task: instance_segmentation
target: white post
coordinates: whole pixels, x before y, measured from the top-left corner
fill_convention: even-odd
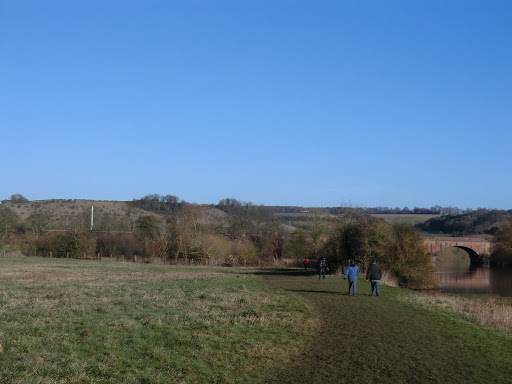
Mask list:
[[[91,206],[91,231],[93,230],[94,214],[94,208],[95,207]]]

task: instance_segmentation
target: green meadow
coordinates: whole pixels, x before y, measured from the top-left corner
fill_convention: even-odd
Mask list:
[[[300,297],[271,289],[253,275],[229,269],[221,270],[190,269],[156,265],[104,261],[98,262],[60,259],[22,258],[0,258],[0,383],[203,383],[207,382],[230,383],[257,382],[264,378],[271,364],[284,365],[291,355],[298,352],[303,336],[311,334],[315,325],[314,312]]]
[[[0,383],[374,383],[509,383],[512,376],[512,337],[506,331],[480,325],[459,313],[411,300],[418,293],[384,286],[379,297],[369,297],[369,284],[360,279],[357,297],[346,296],[347,283],[337,275],[320,281],[313,271],[304,272],[299,269],[188,268],[163,265],[120,262],[16,257],[0,257]]]

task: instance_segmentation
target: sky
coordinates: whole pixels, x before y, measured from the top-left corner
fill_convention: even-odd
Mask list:
[[[356,0],[352,1],[292,0],[0,0],[0,200],[18,192],[30,200],[57,199],[130,200],[150,194],[173,195],[190,203],[215,204],[226,197],[264,205],[387,207],[449,207],[512,209],[512,2],[507,0]]]

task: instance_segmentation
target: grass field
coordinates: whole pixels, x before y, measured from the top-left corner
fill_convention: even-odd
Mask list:
[[[326,212],[310,213],[280,213],[276,214],[276,218],[282,223],[302,229],[311,231],[319,228],[325,231],[333,228],[338,222],[340,216],[327,214]],[[376,218],[382,219],[390,224],[403,223],[414,225],[423,222],[440,215],[420,214],[373,214],[372,216]]]
[[[387,383],[509,383],[512,376],[512,340],[510,333],[481,325],[461,314],[410,298],[419,293],[383,286],[379,297],[369,296],[369,284],[362,280],[358,284],[358,297],[346,296],[347,282],[334,275],[320,281],[313,271],[307,273],[298,269],[226,269],[184,268],[159,265],[84,260],[1,257],[0,262],[0,383]]]
[[[237,383],[261,381],[272,366],[282,366],[297,352],[303,337],[311,334],[315,327],[315,317],[308,304],[296,296],[268,288],[255,276],[233,270],[191,269],[143,264],[12,257],[0,259],[0,383]]]
[[[435,217],[439,217],[441,215],[421,214],[375,214],[371,216],[378,218],[380,218],[391,224],[400,223],[404,223],[413,225],[425,222]]]

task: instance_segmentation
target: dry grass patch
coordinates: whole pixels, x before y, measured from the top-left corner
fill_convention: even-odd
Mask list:
[[[416,302],[428,306],[439,307],[460,313],[466,318],[476,322],[481,325],[487,326],[506,331],[512,336],[512,303],[508,300],[498,297],[492,297],[480,298],[473,296],[460,296],[438,293],[417,293],[404,296],[406,300]]]
[[[95,280],[99,281],[170,278],[175,279],[200,279],[208,277],[223,275],[227,273],[216,270],[208,270],[191,267],[173,267],[166,265],[147,266],[143,269],[139,264],[133,263],[110,261],[92,261],[92,266],[88,261],[68,259],[46,259],[27,257],[20,258],[6,257],[0,259],[0,281],[76,281]]]
[[[382,284],[392,287],[399,287],[398,280],[391,272],[387,270],[383,270],[382,272],[381,281]]]
[[[0,275],[0,281],[50,281],[71,280],[76,279],[71,274],[67,273],[57,272],[53,272],[27,273],[16,272],[14,273],[8,273]]]

